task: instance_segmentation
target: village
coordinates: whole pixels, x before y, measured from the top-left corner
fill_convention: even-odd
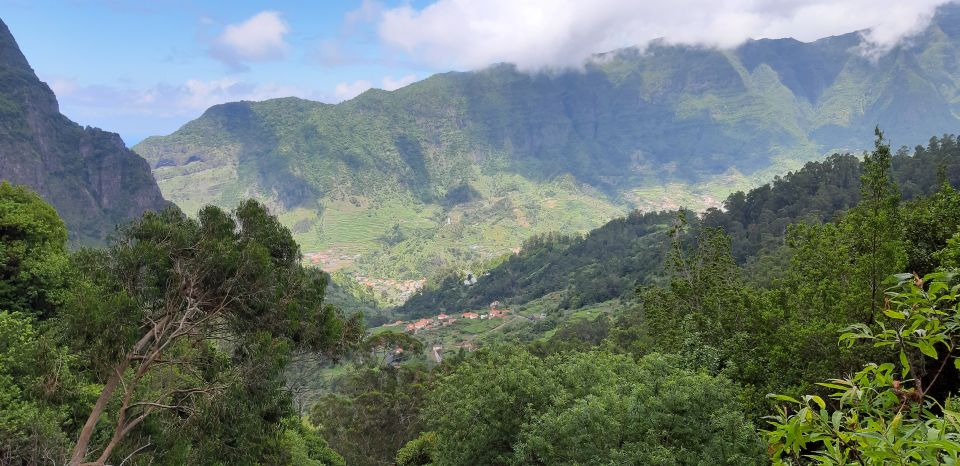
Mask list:
[[[406,321],[398,320],[384,326],[403,326],[404,330],[409,333],[416,334],[421,331],[450,325],[457,321],[458,317],[441,312],[436,316],[427,318],[423,318],[413,321]],[[474,320],[478,319],[483,320],[504,318],[513,312],[509,309],[503,309],[501,301],[495,301],[489,304],[489,312],[479,313],[470,311],[461,313],[459,318],[470,320]]]
[[[524,321],[540,321],[546,318],[546,312],[539,312],[528,315],[504,307],[500,301],[493,301],[485,311],[470,311],[449,314],[442,312],[434,316],[407,321],[399,320],[381,326],[374,330],[375,333],[401,330],[415,336],[427,344],[427,356],[436,363],[442,363],[445,352],[461,350],[472,352],[477,348],[476,336],[503,327],[519,318]],[[402,348],[397,348],[396,353],[390,356],[390,363],[399,364],[397,359],[403,352]]]

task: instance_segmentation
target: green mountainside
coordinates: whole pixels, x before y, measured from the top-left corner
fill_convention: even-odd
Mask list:
[[[869,147],[872,128],[879,123],[896,145],[923,143],[929,135],[955,131],[960,95],[958,7],[944,7],[927,30],[877,60],[859,53],[860,36],[857,32],[804,44],[792,39],[751,41],[732,51],[654,43],[647,50],[625,49],[597,56],[581,70],[527,75],[506,64],[479,71],[442,73],[392,92],[373,90],[334,106],[293,98],[217,105],[169,136],[149,138],[133,148],[150,162],[164,194],[191,214],[206,203],[229,207],[248,195],[266,202],[292,230],[306,253],[315,253],[326,269],[345,268],[360,276],[417,280],[443,270],[469,270],[468,265],[495,258],[517,248],[526,237],[547,232],[583,233],[633,208],[648,210],[717,206],[728,193],[756,185],[831,151]]]
[[[670,243],[670,232],[679,212],[635,213],[613,220],[584,236],[547,235],[528,239],[522,250],[478,277],[476,283],[465,285],[463,276],[455,273],[437,278],[397,309],[402,315],[419,316],[434,315],[439,312],[454,313],[483,308],[495,300],[512,305],[526,304],[552,294],[556,307],[566,310],[631,295],[638,285],[659,283]],[[853,155],[834,155],[823,161],[808,162],[803,168],[747,192],[734,192],[724,202],[723,209],[708,209],[700,218],[687,212],[687,220],[693,227],[690,235],[694,237],[704,228],[720,228],[731,237],[730,252],[737,262],[755,270],[768,281],[773,278],[768,260],[776,260],[776,251],[783,243],[788,225],[801,222],[819,223],[831,221],[860,200],[861,161]],[[906,200],[928,195],[939,187],[938,171],[953,185],[960,185],[960,149],[954,136],[932,139],[927,147],[919,146],[911,156],[903,150],[892,159],[893,176]]]
[[[76,124],[60,113],[55,95],[47,85],[39,80],[23,55],[6,25],[0,20],[0,180],[29,186],[55,207],[68,226],[72,244],[99,244],[113,231],[115,225],[140,216],[144,211],[161,209],[167,205],[152,175],[148,164],[125,146],[119,135]]]

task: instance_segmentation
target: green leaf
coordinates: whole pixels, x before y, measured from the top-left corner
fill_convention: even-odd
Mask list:
[[[813,395],[809,398],[813,401],[822,409],[826,409],[826,405],[824,401],[821,397],[814,395]]]
[[[883,311],[885,315],[893,319],[903,320],[906,316],[902,313],[897,311],[889,310],[889,309]]]
[[[917,344],[918,349],[925,355],[933,359],[937,359],[938,354],[935,348],[928,342],[924,340],[920,340]]]
[[[816,385],[819,385],[824,387],[836,389],[841,390],[847,390],[851,387],[848,386],[831,383],[816,383]]]
[[[786,395],[771,393],[767,395],[767,398],[781,401],[785,401],[790,402],[796,404],[802,404],[799,400]]]

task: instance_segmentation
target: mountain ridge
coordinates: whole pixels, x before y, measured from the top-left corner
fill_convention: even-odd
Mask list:
[[[71,243],[75,245],[101,244],[113,231],[115,225],[137,217],[147,210],[158,210],[167,206],[146,161],[126,147],[119,135],[96,128],[80,126],[61,114],[56,97],[48,85],[38,79],[5,23],[0,20],[0,117],[4,123],[0,127],[0,179],[29,186],[55,207],[68,226]]]
[[[758,39],[729,50],[652,43],[646,50],[626,49],[610,52],[575,72],[526,74],[504,63],[476,71],[440,73],[394,91],[372,90],[336,105],[291,98],[217,105],[169,136],[149,137],[134,148],[151,163],[163,191],[188,212],[208,202],[228,207],[246,195],[262,199],[278,211],[308,251],[346,248],[369,260],[364,272],[404,276],[392,263],[402,255],[417,257],[406,269],[419,267],[427,273],[493,258],[514,248],[526,237],[549,231],[580,234],[636,207],[670,207],[675,197],[709,207],[736,189],[745,189],[831,152],[869,148],[873,128],[879,124],[897,144],[925,143],[930,134],[955,133],[960,112],[960,35],[949,19],[959,14],[960,6],[941,7],[929,28],[882,56],[871,58],[860,53],[861,34],[855,32],[806,43],[788,39]],[[547,216],[546,190],[575,201],[572,226],[560,216]],[[369,234],[337,240],[341,220],[370,230]],[[466,218],[463,228],[475,234],[443,230],[467,210],[485,213]],[[443,200],[460,191],[479,193],[466,202],[452,205]],[[416,241],[380,242],[394,228]],[[491,223],[509,232],[490,235]],[[486,252],[470,255],[472,245]]]

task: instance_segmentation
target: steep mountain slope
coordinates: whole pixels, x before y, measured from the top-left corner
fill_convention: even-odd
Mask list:
[[[126,148],[119,135],[94,128],[83,128],[61,114],[55,96],[48,86],[37,78],[5,24],[0,20],[0,180],[30,186],[55,207],[68,226],[72,244],[91,244],[100,242],[111,232],[116,224],[140,215],[147,210],[162,209],[166,204],[145,160]]]
[[[560,306],[574,308],[627,295],[639,284],[657,282],[670,241],[669,230],[678,212],[635,213],[616,219],[582,237],[552,236],[534,238],[526,242],[522,251],[484,273],[472,285],[465,285],[463,275],[453,274],[430,283],[398,309],[404,315],[417,316],[482,308],[494,301],[503,301],[512,305],[525,303],[561,291]],[[859,201],[861,164],[857,157],[850,155],[834,155],[823,161],[808,162],[802,169],[746,192],[735,192],[724,201],[724,210],[710,209],[700,218],[688,216],[695,232],[701,227],[720,227],[731,237],[731,250],[737,262],[746,263],[762,252],[772,252],[782,244],[787,225],[803,221],[818,223],[830,220]],[[905,199],[928,195],[940,187],[939,170],[954,187],[960,185],[960,147],[955,136],[931,139],[929,147],[918,147],[912,156],[902,152],[893,158],[893,175]]]
[[[793,39],[752,41],[732,51],[654,43],[645,50],[627,49],[600,55],[580,71],[527,75],[506,64],[475,72],[441,74],[392,92],[372,90],[336,106],[292,98],[218,105],[170,136],[149,138],[134,148],[150,161],[163,191],[189,212],[208,202],[230,207],[244,195],[266,199],[283,215],[307,251],[324,251],[325,263],[350,266],[364,274],[409,278],[501,254],[531,235],[547,231],[584,232],[632,206],[647,209],[716,205],[724,196],[833,150],[869,147],[873,125],[880,124],[895,144],[915,144],[958,127],[960,35],[956,20],[960,6],[943,7],[927,30],[880,58],[864,55],[857,32],[804,44]]]

